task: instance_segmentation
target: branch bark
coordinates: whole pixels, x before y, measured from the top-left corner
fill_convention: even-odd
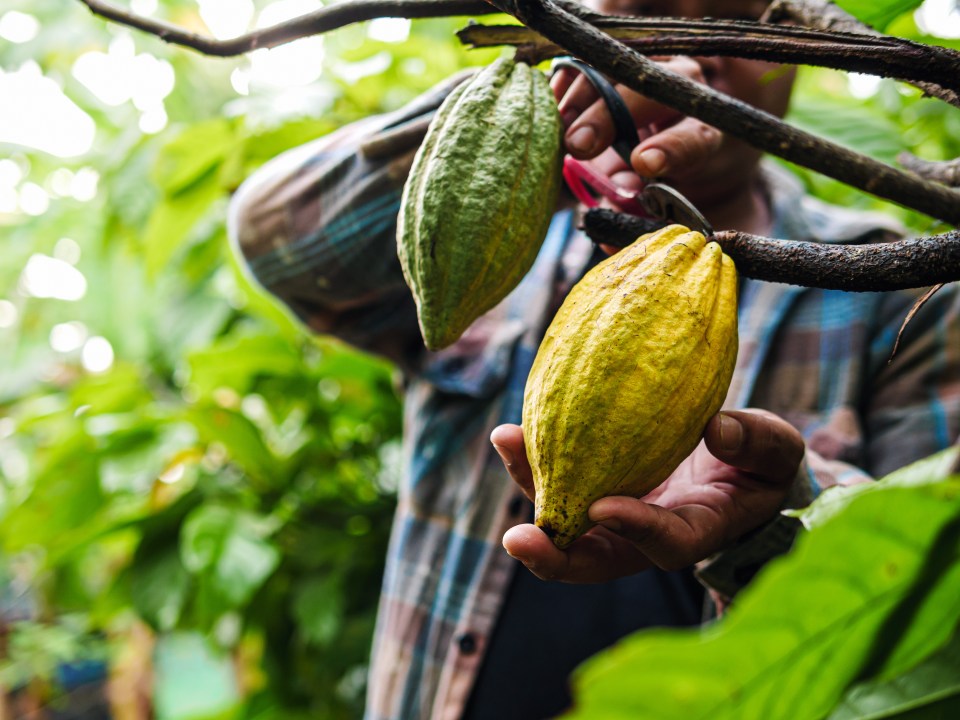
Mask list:
[[[897,158],[898,163],[907,170],[921,177],[952,187],[960,187],[960,158],[949,161],[929,161],[918,158],[908,153],[901,153]]]
[[[682,20],[670,18],[633,19],[601,17],[589,22],[610,36],[645,55],[672,55],[727,56],[766,60],[780,63],[810,65],[893,78],[913,84],[930,96],[960,107],[960,53],[947,48],[925,45],[894,37],[844,33],[787,25],[783,26],[733,20]],[[476,47],[509,45],[517,47],[519,58],[534,64],[566,53],[563,48],[524,26],[471,24],[457,33],[461,42]]]
[[[733,231],[720,231],[711,236],[734,261],[741,275],[761,280],[812,287],[860,292],[867,291],[888,291],[931,286],[960,279],[960,231],[955,230],[941,235],[866,245],[840,245],[771,239]],[[585,214],[583,224],[586,234],[595,242],[621,247],[630,244],[638,237],[652,230],[649,220],[602,209],[593,209]]]
[[[774,0],[762,19],[767,22],[794,22],[808,27],[821,29],[830,32],[838,32],[878,37],[884,36],[831,2],[820,0]],[[944,86],[945,90],[941,90],[940,80],[932,76],[924,78],[921,74],[920,81],[912,83],[932,97],[936,97],[956,106],[960,104],[960,93],[948,83]]]

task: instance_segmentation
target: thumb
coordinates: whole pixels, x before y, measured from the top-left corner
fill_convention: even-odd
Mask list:
[[[802,436],[797,429],[775,414],[764,410],[727,410],[717,414],[709,421],[704,433],[704,441],[709,452],[723,462],[762,479],[777,483],[784,483],[792,481],[804,456],[805,444]]]

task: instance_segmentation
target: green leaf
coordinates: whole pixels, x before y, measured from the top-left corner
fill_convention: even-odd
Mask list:
[[[924,0],[836,0],[836,4],[862,21],[880,31],[884,31],[891,22],[903,14],[913,11],[922,4]]]
[[[280,559],[280,551],[266,539],[267,529],[264,520],[249,513],[220,506],[211,505],[198,507],[185,521],[181,536],[181,558],[185,567],[195,574],[205,573],[213,590],[231,606],[236,607],[244,604],[276,568]]]
[[[192,230],[207,214],[213,206],[224,194],[215,176],[210,175],[201,182],[196,182],[190,190],[171,197],[166,197],[155,206],[149,217],[144,233],[143,242],[146,248],[146,269],[148,276],[154,277],[165,267],[176,252],[189,238]]]
[[[189,126],[161,149],[152,172],[152,178],[167,196],[174,196],[193,189],[191,187],[221,163],[233,149],[237,141],[232,123],[218,118]]]
[[[914,597],[923,597],[931,582],[925,573],[927,558],[945,528],[952,530],[960,515],[960,479],[908,488],[889,486],[851,498],[847,508],[799,539],[792,553],[770,564],[740,597],[725,619],[702,631],[656,631],[637,634],[585,663],[575,674],[576,706],[571,718],[619,718],[739,720],[743,718],[820,718],[828,714],[877,651],[876,638],[882,631],[896,630],[886,624]],[[895,646],[891,660],[929,656],[943,644],[941,628],[955,626],[960,613],[960,573],[953,570],[932,580],[940,603],[948,606],[934,613],[924,606],[907,618],[913,625],[902,633],[909,641],[904,652]],[[936,561],[940,566],[957,567],[956,539]]]
[[[55,554],[74,542],[77,536],[86,537],[97,532],[92,521],[103,505],[103,496],[98,477],[99,459],[89,440],[78,433],[74,436],[58,438],[60,445],[43,458],[42,467],[34,478],[32,492],[23,503],[9,512],[0,527],[5,548],[9,551],[18,551],[33,545],[51,545],[50,554]]]
[[[259,429],[246,417],[238,411],[210,404],[196,406],[187,410],[186,419],[194,425],[207,443],[220,443],[226,449],[231,460],[253,479],[266,486],[273,484],[278,476],[283,477],[282,464],[267,446]]]
[[[894,122],[866,104],[855,106],[822,94],[816,96],[806,95],[794,102],[788,116],[790,122],[800,128],[828,139],[845,147],[887,163],[893,163],[899,153],[907,149],[900,135],[900,129]]]
[[[296,348],[278,335],[253,335],[245,337],[232,337],[224,338],[208,347],[191,353],[188,359],[190,370],[190,381],[202,393],[207,394],[221,387],[230,387],[241,393],[246,393],[259,375],[293,375],[303,371],[303,364]]]
[[[176,633],[159,637],[154,653],[154,673],[153,702],[157,720],[227,720],[237,713],[240,696],[235,669],[229,655],[213,647],[207,639],[196,633]]]
[[[956,634],[948,645],[909,671],[885,682],[868,682],[854,686],[830,715],[828,720],[876,720],[893,717],[903,717],[904,713],[913,712],[937,702],[951,702],[956,706],[960,701],[960,634]]]
[[[139,556],[130,571],[130,592],[134,607],[141,617],[155,628],[162,631],[168,631],[176,627],[186,602],[190,588],[190,577],[182,563],[176,547],[172,546],[157,552],[145,553]]]
[[[300,584],[296,590],[293,601],[293,614],[297,621],[300,634],[306,642],[316,644],[322,647],[327,645],[335,638],[343,623],[344,609],[343,597],[344,591],[341,580],[338,576],[310,578]]]
[[[876,483],[866,483],[850,486],[836,486],[825,491],[807,508],[791,513],[802,521],[806,528],[811,529],[823,524],[845,509],[852,498],[861,495],[881,491],[888,487],[908,487],[938,483],[950,476],[960,457],[960,446],[954,446],[892,472]]]

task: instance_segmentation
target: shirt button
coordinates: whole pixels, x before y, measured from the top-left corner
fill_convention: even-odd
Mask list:
[[[460,651],[466,655],[470,655],[477,651],[477,640],[474,634],[469,632],[460,636],[457,641]]]
[[[508,507],[508,511],[511,517],[517,517],[524,513],[526,506],[526,499],[523,495],[518,495],[511,500]]]

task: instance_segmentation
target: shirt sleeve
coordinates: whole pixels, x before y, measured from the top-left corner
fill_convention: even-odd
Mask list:
[[[289,307],[298,318],[315,332],[333,335],[357,347],[383,355],[405,367],[422,351],[414,303],[403,277],[396,252],[396,222],[402,190],[414,156],[433,114],[449,91],[471,74],[464,72],[449,79],[394,113],[365,119],[274,158],[247,179],[232,198],[228,218],[228,231],[232,246],[255,281]]]
[[[904,319],[924,292],[886,293],[878,306],[874,335],[868,348],[868,371],[862,398],[864,430],[864,467],[825,458],[808,448],[783,509],[802,508],[811,502],[820,492],[832,486],[870,482],[908,464],[955,444],[960,438],[960,286],[952,284],[933,294],[904,326]],[[697,565],[697,576],[710,592],[715,612],[720,613],[769,560],[789,551],[802,527],[798,519],[781,515],[739,539],[734,545]]]

